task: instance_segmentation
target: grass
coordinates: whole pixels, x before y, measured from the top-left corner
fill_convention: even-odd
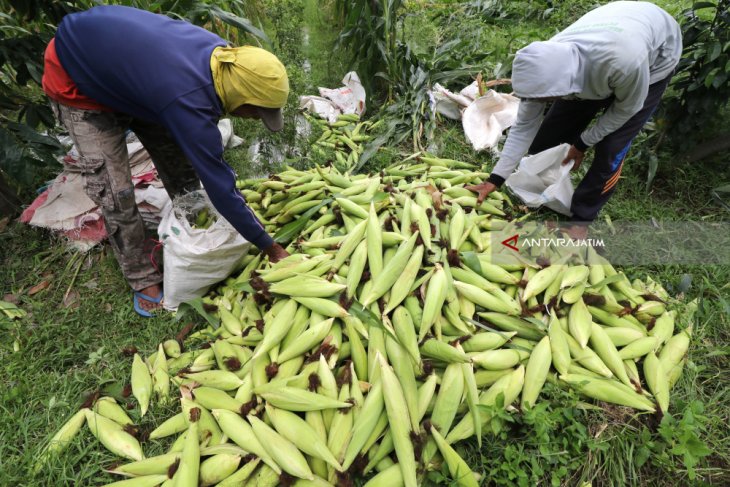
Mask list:
[[[108,247],[95,250],[87,254],[77,254],[64,250],[63,242],[50,238],[46,232],[14,224],[0,235],[2,293],[17,296],[21,307],[29,313],[24,319],[12,322],[1,320],[0,361],[2,368],[0,412],[0,485],[89,485],[106,475],[99,472],[99,465],[110,465],[116,458],[96,448],[95,441],[88,431],[83,433],[64,457],[50,464],[36,476],[29,475],[28,469],[50,432],[58,428],[80,405],[87,395],[102,385],[126,384],[132,360],[121,353],[124,347],[135,346],[146,355],[152,353],[157,343],[175,334],[180,325],[168,314],[148,320],[138,317],[132,309],[132,296]],[[30,288],[44,281],[50,284],[48,288],[32,295],[28,293]],[[64,298],[70,285],[76,303],[65,307]],[[76,267],[80,266],[75,281],[71,283]],[[141,424],[149,423],[152,418],[146,418]]]
[[[0,232],[0,298],[7,293],[16,297],[29,316],[12,322],[0,318],[0,485],[95,485],[113,480],[100,470],[119,460],[102,449],[87,430],[77,437],[67,452],[34,475],[29,471],[42,445],[79,406],[86,396],[101,386],[115,392],[129,380],[131,358],[121,352],[125,347],[136,346],[145,357],[153,352],[158,343],[176,334],[183,324],[167,314],[146,321],[132,311],[131,295],[108,246],[79,256],[65,249],[63,242],[40,230],[14,224]],[[650,275],[677,296],[682,292],[684,301],[701,297],[687,367],[672,393],[674,423],[667,420],[660,426],[651,416],[633,416],[621,408],[589,409],[575,396],[548,385],[546,406],[531,415],[507,414],[494,421],[481,449],[471,442],[460,449],[466,460],[485,475],[485,484],[516,485],[578,485],[585,480],[597,485],[726,485],[730,483],[730,382],[727,377],[730,334],[730,266],[684,266],[666,265],[623,268],[631,278]],[[613,220],[688,219],[728,220],[728,212],[710,198],[710,189],[730,180],[730,168],[721,156],[691,165],[683,164],[664,146],[657,151],[658,172],[649,192],[645,187],[652,140],[644,135],[633,145],[617,191],[602,213]],[[537,12],[516,28],[513,19],[485,19],[469,16],[457,25],[413,18],[408,24],[418,35],[420,48],[458,32],[491,50],[494,62],[487,66],[495,77],[517,48],[569,22],[593,2],[564,2],[547,21],[539,20]],[[304,0],[298,13],[309,30],[309,45],[283,50],[290,58],[285,60],[293,75],[291,107],[301,93],[312,93],[315,86],[337,86],[345,71],[342,60],[330,54],[334,30],[325,10],[312,0]],[[282,163],[253,165],[246,149],[253,138],[288,143],[298,138],[292,130],[279,135],[268,134],[258,122],[235,121],[236,133],[248,141],[242,148],[226,152],[227,159],[243,177],[276,171]],[[441,122],[433,145],[441,156],[479,162],[491,167],[492,156],[472,152],[457,122]],[[383,149],[370,165],[374,170],[408,153],[408,147]],[[168,417],[167,409],[155,406],[140,423],[143,428],[157,423],[156,418]],[[298,162],[307,145],[302,137],[284,155]],[[694,468],[697,478],[690,479],[692,455],[702,453],[701,443],[710,451]],[[165,450],[166,441],[146,443],[144,452],[151,454]],[[688,2],[658,2],[676,14]],[[46,280],[50,287],[31,295],[30,288]],[[310,74],[297,67],[306,58],[313,66]],[[70,307],[63,304],[68,290],[77,299]],[[435,472],[430,480],[443,483],[449,479]],[[551,216],[548,212],[537,212],[536,217]]]

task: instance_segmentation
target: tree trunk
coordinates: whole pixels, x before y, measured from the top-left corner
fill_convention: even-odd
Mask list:
[[[730,132],[725,132],[710,140],[699,144],[699,145],[687,153],[683,154],[683,158],[690,162],[696,162],[717,153],[730,149]]]
[[[21,203],[15,191],[8,185],[2,172],[0,172],[0,220],[4,217],[14,217],[20,210],[20,205]]]

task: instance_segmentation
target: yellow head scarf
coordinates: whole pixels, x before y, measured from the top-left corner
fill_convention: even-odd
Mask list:
[[[251,46],[244,46],[235,48],[225,47],[219,47],[213,50],[210,64],[216,91],[223,103],[224,109],[228,113],[245,104],[253,105],[266,108],[282,108],[286,103],[289,91],[289,84],[287,74],[284,66],[275,55],[263,49]]]

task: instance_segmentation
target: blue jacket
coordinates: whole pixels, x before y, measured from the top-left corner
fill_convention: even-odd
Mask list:
[[[223,159],[223,146],[217,123],[224,111],[214,87],[210,65],[210,56],[215,47],[227,45],[226,41],[202,28],[145,11],[123,6],[98,6],[83,12],[67,15],[60,24],[56,36],[56,50],[60,63],[83,94],[119,112],[163,125],[177,142],[197,173],[214,206],[244,237],[263,250],[274,243],[236,188],[234,172]]]

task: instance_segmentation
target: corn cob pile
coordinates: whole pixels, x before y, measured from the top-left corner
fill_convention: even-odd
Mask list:
[[[323,132],[311,146],[312,152],[325,156],[334,151],[335,160],[333,162],[334,166],[341,172],[349,171],[358,163],[359,157],[364,152],[364,144],[372,139],[369,133],[376,129],[382,124],[382,120],[376,122],[366,121],[360,121],[358,114],[342,114],[337,117],[337,121],[332,123],[327,120],[303,113],[311,125],[319,127]]]
[[[545,382],[573,389],[587,397],[648,412],[669,410],[669,391],[680,375],[690,341],[691,327],[675,331],[675,322],[689,322],[696,303],[675,310],[667,293],[653,280],[631,282],[607,262],[586,266],[578,255],[539,267],[525,265],[498,266],[489,261],[490,230],[508,224],[509,200],[496,192],[481,206],[463,186],[486,176],[457,161],[423,157],[417,164],[393,166],[374,176],[348,176],[328,167],[307,171],[288,170],[271,180],[240,184],[249,192],[249,202],[271,230],[281,227],[291,238],[290,257],[272,265],[253,253],[245,258],[242,272],[204,300],[215,307],[221,325],[191,334],[183,352],[178,341],[166,341],[146,360],[135,354],[130,385],[143,417],[154,397],[158,402],[179,401],[181,412],[162,423],[148,437],[153,440],[177,435],[166,454],[144,459],[140,443],[129,433],[132,421],[114,399],[104,398],[73,416],[51,441],[38,465],[50,454],[63,449],[85,421],[106,449],[133,461],[110,471],[131,478],[114,485],[277,485],[288,480],[303,486],[344,485],[356,477],[369,479],[365,486],[418,486],[425,471],[445,464],[457,485],[478,486],[478,477],[453,448],[458,442],[474,437],[479,443],[492,406],[530,408],[539,400]]]

